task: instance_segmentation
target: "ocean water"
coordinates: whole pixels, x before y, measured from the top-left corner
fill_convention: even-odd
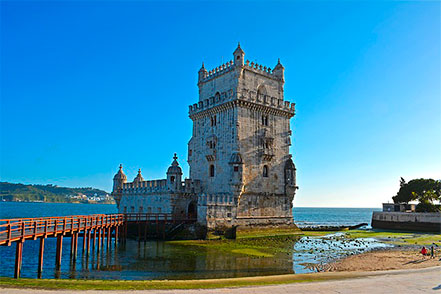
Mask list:
[[[203,248],[195,246],[183,246],[161,241],[138,242],[134,240],[128,240],[126,246],[103,248],[100,253],[94,252],[88,257],[81,251],[82,237],[80,236],[77,262],[70,260],[70,237],[64,237],[61,270],[58,274],[55,270],[55,258],[56,238],[47,238],[45,244],[43,271],[43,278],[111,279],[132,280],[217,278],[296,273],[307,273],[315,270],[310,267],[311,263],[325,262],[331,258],[338,258],[351,254],[386,246],[375,240],[365,240],[356,244],[357,248],[351,248],[351,242],[343,239],[316,240],[307,237],[299,238],[288,245],[293,249],[290,253],[278,254],[269,258],[256,257],[218,251],[212,248]],[[115,205],[96,204],[33,203],[14,202],[0,202],[0,219],[26,217],[56,216],[105,213],[116,213]],[[373,211],[379,209],[351,208],[295,208],[293,213],[295,221],[299,226],[322,225],[352,225],[365,222],[369,223]],[[23,249],[22,277],[37,278],[39,240],[25,240]],[[13,276],[15,253],[15,245],[8,246],[0,246],[0,276]],[[322,257],[317,252],[326,252]]]
[[[36,217],[55,216],[78,215],[117,213],[116,205],[104,204],[84,204],[62,203],[38,203],[16,202],[0,202],[0,219],[13,218],[23,218]],[[372,212],[382,210],[379,208],[324,208],[302,207],[294,207],[293,212],[294,222],[299,226],[322,225],[355,225],[361,223],[371,223]]]

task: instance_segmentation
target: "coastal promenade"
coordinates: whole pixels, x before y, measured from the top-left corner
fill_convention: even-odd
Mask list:
[[[267,293],[276,294],[297,293],[295,294],[326,293],[356,293],[360,294],[381,293],[441,293],[441,266],[420,269],[365,272],[335,273],[331,273],[335,280],[316,282],[300,282],[280,285],[231,288],[205,289],[179,290],[151,290],[129,291],[133,294],[188,294],[192,293],[203,294],[222,294],[226,293],[255,294],[262,294]],[[77,290],[49,290],[27,289],[0,288],[0,292],[6,294],[23,294],[27,293],[38,294],[46,294],[55,293],[72,294],[82,292]],[[83,292],[89,294],[125,294],[128,290],[106,291],[89,290]],[[312,277],[320,274],[306,274]]]

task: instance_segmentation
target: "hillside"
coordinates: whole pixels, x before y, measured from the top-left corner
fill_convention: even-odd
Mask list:
[[[5,201],[20,201],[43,202],[56,202],[79,203],[113,203],[113,198],[105,191],[90,187],[82,188],[77,188],[61,187],[49,184],[47,185],[33,185],[19,184],[4,182],[0,182],[0,200]]]

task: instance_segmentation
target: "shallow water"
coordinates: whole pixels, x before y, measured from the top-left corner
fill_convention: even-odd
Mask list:
[[[224,251],[218,249],[196,246],[191,246],[160,241],[138,242],[130,239],[125,246],[119,245],[116,250],[113,244],[109,251],[104,247],[99,256],[95,253],[86,258],[81,251],[82,237],[79,238],[78,258],[74,264],[70,259],[70,238],[64,238],[61,269],[60,273],[55,273],[55,258],[56,238],[47,238],[45,247],[43,271],[43,278],[112,279],[137,280],[160,279],[188,279],[236,277],[311,272],[317,270],[309,264],[318,264],[327,262],[333,259],[381,247],[390,246],[373,239],[366,239],[348,240],[341,234],[337,233],[323,237],[303,237],[296,240],[288,240],[283,246],[283,251],[274,253],[272,257],[262,257]],[[115,212],[115,207],[110,205],[65,204],[45,203],[8,203],[2,202],[0,206],[0,218],[27,217],[81,214],[106,213]],[[37,278],[38,250],[39,244],[38,240],[29,240],[24,243],[23,254],[22,277]],[[8,247],[0,246],[0,276],[13,276],[15,252],[15,245]],[[334,223],[338,218],[331,216],[345,211],[339,210],[315,209],[309,208],[301,211],[294,210],[294,216],[298,215],[300,219],[305,219],[309,209],[312,221],[321,215],[322,221],[327,212]],[[366,218],[366,210],[357,212],[354,223],[360,222],[360,218]]]

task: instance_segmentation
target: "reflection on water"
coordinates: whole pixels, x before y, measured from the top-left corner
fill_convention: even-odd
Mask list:
[[[183,245],[159,241],[138,242],[134,240],[128,240],[125,245],[119,244],[115,249],[114,242],[109,249],[106,245],[98,252],[92,250],[88,257],[80,248],[75,263],[70,257],[70,238],[64,238],[61,271],[55,272],[55,238],[48,238],[45,247],[43,278],[98,279],[146,280],[153,279],[184,279],[219,278],[313,272],[315,270],[310,264],[328,262],[329,260],[356,253],[360,253],[374,248],[387,246],[373,239],[366,239],[348,240],[342,235],[336,234],[319,238],[303,237],[296,241],[291,240],[287,246],[292,249],[276,253],[271,257],[260,257],[223,251],[213,248]],[[36,278],[37,274],[38,241],[25,241],[24,246],[22,277]],[[15,246],[0,247],[0,257],[3,265],[0,269],[0,276],[13,276]],[[82,240],[80,236],[79,245]]]

